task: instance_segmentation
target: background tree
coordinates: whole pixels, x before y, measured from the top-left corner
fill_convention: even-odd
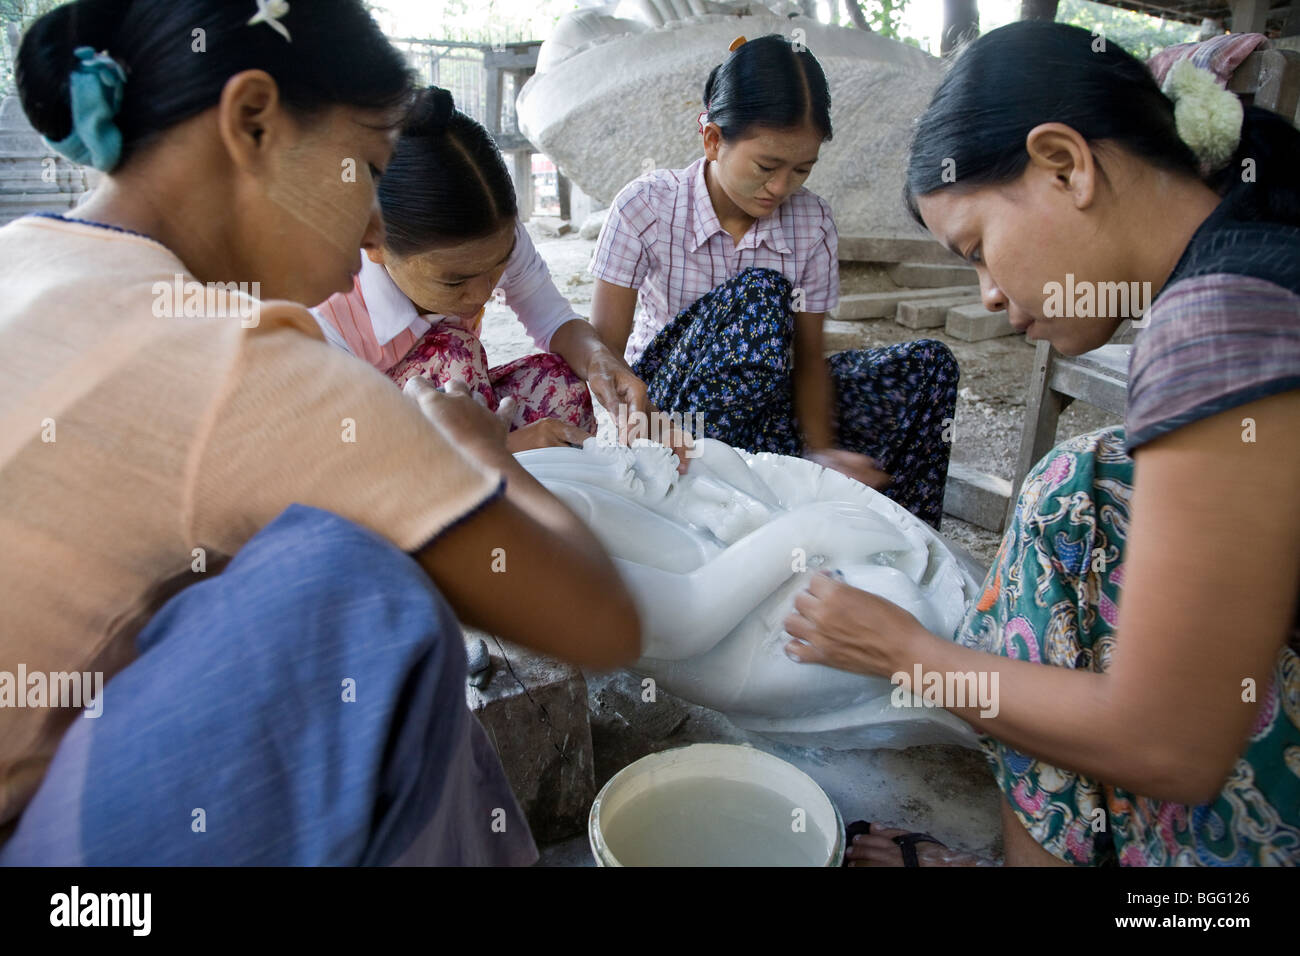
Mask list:
[[[911,0],[868,0],[865,4],[859,0],[843,0],[848,18],[855,27],[872,32],[894,39],[905,39],[899,35],[902,16]]]
[[[1195,41],[1199,32],[1199,26],[1175,21],[1161,19],[1083,0],[1060,0],[1056,18],[1060,22],[1069,23],[1092,31],[1117,44],[1135,57],[1145,60],[1164,47],[1180,43]]]

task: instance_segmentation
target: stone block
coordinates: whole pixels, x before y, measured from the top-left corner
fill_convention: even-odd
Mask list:
[[[528,221],[535,226],[539,234],[548,238],[557,238],[573,231],[568,221],[554,217],[533,217]]]
[[[914,330],[945,327],[949,310],[955,306],[979,304],[979,294],[949,296],[901,301],[898,305],[895,316],[895,321],[905,327]]]
[[[979,471],[960,462],[950,461],[943,506],[944,513],[991,531],[1001,532],[1011,492],[1011,483],[1006,479]]]
[[[975,270],[966,266],[905,262],[892,266],[889,270],[889,275],[899,286],[911,288],[935,288],[959,285],[977,285],[978,281]]]
[[[492,663],[491,678],[482,690],[466,685],[467,705],[479,720],[500,757],[509,782],[538,844],[550,842],[583,832],[596,791],[586,680],[576,667],[488,637]],[[484,635],[467,630],[467,644]]]
[[[1015,332],[1009,321],[1006,311],[989,312],[980,304],[952,307],[947,314],[945,329],[948,335],[964,341],[980,341],[992,338],[1014,334]]]
[[[868,319],[894,317],[899,302],[917,298],[918,293],[914,290],[908,289],[900,291],[860,293],[841,295],[838,305],[830,313],[830,317],[841,320]],[[933,290],[930,294],[936,297],[943,296],[970,295],[978,292],[977,287],[959,286]]]
[[[582,239],[593,240],[598,237],[610,210],[605,209],[593,212],[583,220],[579,230]]]

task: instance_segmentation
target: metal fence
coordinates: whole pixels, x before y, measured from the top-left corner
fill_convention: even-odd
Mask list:
[[[437,85],[450,91],[459,109],[490,128],[495,127],[485,119],[488,110],[484,72],[484,49],[491,49],[485,45],[433,40],[399,39],[391,42],[402,51],[423,85]]]

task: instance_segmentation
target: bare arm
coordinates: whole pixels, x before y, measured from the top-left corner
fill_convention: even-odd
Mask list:
[[[1244,698],[1243,682],[1250,679],[1261,698],[1293,618],[1300,573],[1300,470],[1300,391],[1247,404],[1161,437],[1138,451],[1131,526],[1124,557],[1125,581],[1112,666],[1103,674],[1008,660],[957,646],[927,633],[899,608],[834,582],[816,584],[825,597],[801,596],[802,608],[787,623],[794,637],[809,635],[813,645],[802,659],[884,676],[911,671],[914,662],[939,673],[982,671],[998,674],[999,713],[982,719],[977,708],[951,709],[974,726],[1025,753],[1151,797],[1197,804],[1215,796],[1243,748],[1258,705]],[[1242,442],[1242,419],[1256,420],[1258,443]]]
[[[504,447],[504,432],[488,434],[491,415],[463,395],[448,397],[424,388],[419,399],[429,419],[452,441],[506,478],[506,494],[430,543],[416,556],[460,617],[468,623],[528,647],[589,667],[613,667],[633,661],[640,653],[640,622],[632,599],[607,554],[587,528],[563,504],[519,466]]]
[[[830,449],[834,446],[833,411],[833,394],[829,370],[824,356],[823,313],[797,313],[794,322],[794,365],[793,384],[794,402],[797,422],[807,447],[812,450]]]
[[[627,341],[633,327],[638,290],[615,285],[597,278],[593,294],[591,323],[600,339],[608,349],[616,355],[621,356],[625,353]]]
[[[794,357],[793,388],[796,419],[806,446],[806,457],[826,467],[834,469],[878,490],[888,486],[891,477],[878,468],[875,461],[866,455],[837,448],[836,441],[834,388],[825,355],[823,329],[825,313],[797,313],[794,322]]]
[[[593,295],[591,327],[586,330],[569,328],[579,323],[571,322],[557,330],[551,346],[558,352],[560,347],[573,348],[587,357],[585,377],[597,399],[620,425],[620,440],[629,441],[639,432],[635,427],[623,428],[621,423],[633,421],[635,413],[654,415],[659,411],[648,398],[646,385],[635,374],[623,358],[634,321],[638,293],[636,289],[619,286],[597,279]],[[652,435],[672,447],[679,459],[679,472],[685,473],[689,466],[687,451],[691,446],[691,438],[675,426],[653,430]],[[594,331],[595,343],[585,337]]]

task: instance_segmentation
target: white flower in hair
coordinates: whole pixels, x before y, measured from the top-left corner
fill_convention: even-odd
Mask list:
[[[258,11],[246,22],[249,26],[265,23],[283,36],[285,40],[291,42],[290,34],[286,26],[278,20],[289,13],[289,3],[285,0],[256,0]]]
[[[1162,91],[1174,102],[1175,123],[1178,134],[1197,157],[1205,173],[1221,169],[1231,158],[1239,145],[1244,111],[1238,96],[1220,85],[1213,73],[1197,66],[1188,58],[1177,60],[1167,72]]]

